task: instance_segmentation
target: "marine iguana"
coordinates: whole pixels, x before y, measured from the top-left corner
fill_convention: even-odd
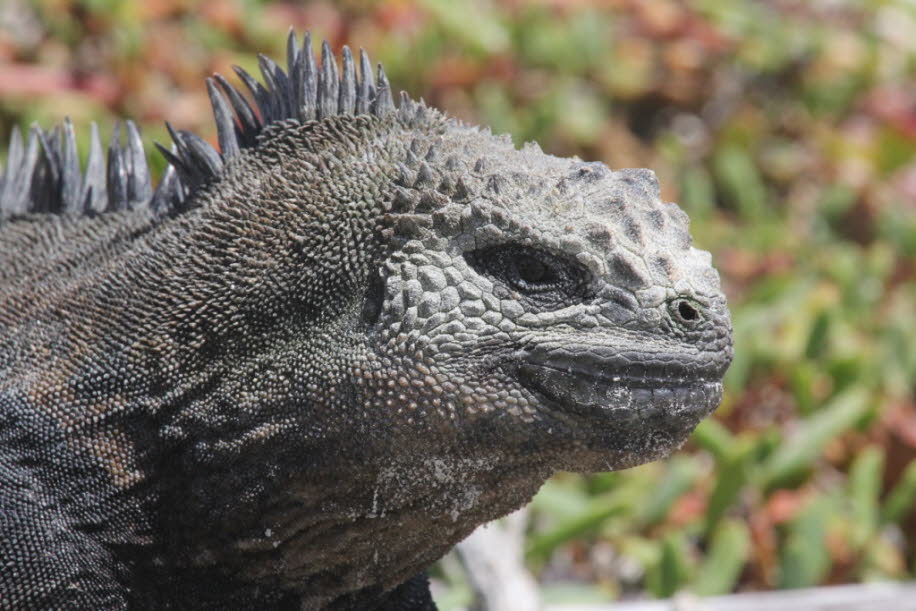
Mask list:
[[[661,203],[654,173],[554,157],[458,121],[404,95],[396,108],[384,70],[343,48],[340,70],[327,42],[316,62],[308,35],[302,46],[289,34],[286,70],[261,55],[262,84],[237,68],[254,104],[218,74],[207,82],[218,131],[219,153],[195,134],[171,129],[170,166],[153,190],[137,128],[127,121],[125,144],[116,130],[105,161],[95,125],[85,173],[80,170],[71,123],[50,132],[33,126],[26,142],[14,130],[0,188],[0,458],[0,608],[434,609],[422,571],[475,528],[526,503],[547,477],[558,470],[591,471],[627,468],[668,455],[718,403],[732,351],[729,315],[709,254],[691,246],[687,216],[674,204]]]

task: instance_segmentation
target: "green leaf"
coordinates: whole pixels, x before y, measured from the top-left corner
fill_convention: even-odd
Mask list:
[[[686,169],[681,180],[681,192],[680,203],[692,218],[697,217],[706,218],[713,209],[715,204],[715,194],[713,182],[707,170],[702,166],[693,166]]]
[[[648,503],[642,515],[644,525],[652,525],[662,520],[668,513],[671,507],[676,500],[693,486],[699,474],[699,465],[694,457],[679,455],[669,461],[667,472],[661,482],[650,495]]]
[[[686,543],[681,533],[676,532],[667,534],[662,543],[662,552],[658,565],[647,574],[647,587],[657,598],[668,598],[675,594],[685,582],[689,571],[690,561],[687,554]]]
[[[749,467],[757,444],[751,438],[743,438],[734,444],[726,456],[720,461],[715,486],[708,502],[705,521],[705,530],[710,531],[714,529],[727,510],[735,501],[748,480]]]
[[[881,518],[883,523],[899,523],[907,517],[916,501],[916,460],[912,460],[906,468],[901,478],[888,495],[881,512]]]
[[[884,462],[884,450],[876,446],[870,446],[862,451],[856,458],[850,469],[848,484],[848,493],[852,508],[852,523],[851,542],[856,550],[860,550],[864,545],[874,534],[878,525],[878,508]]]
[[[728,593],[734,588],[747,560],[750,549],[750,535],[748,527],[742,521],[728,520],[721,523],[714,533],[705,559],[691,587],[692,591],[701,596],[712,596]]]
[[[830,323],[831,322],[829,312],[823,309],[816,317],[812,326],[805,351],[806,358],[815,359],[821,357],[828,348]]]
[[[535,534],[530,538],[526,554],[529,560],[541,560],[547,557],[556,547],[585,534],[597,528],[608,518],[617,515],[625,514],[629,508],[631,500],[624,491],[620,490],[609,496],[603,496],[592,499],[581,511],[557,521],[553,527],[543,532]]]
[[[460,41],[478,53],[485,54],[505,52],[510,44],[509,34],[490,3],[479,1],[457,3],[449,0],[422,0],[421,4],[453,39]],[[469,20],[469,15],[474,15]]]
[[[734,438],[728,430],[719,421],[712,418],[707,418],[700,423],[695,430],[692,436],[692,440],[700,447],[709,452],[718,461],[720,461],[729,454],[731,447],[734,442]]]
[[[723,193],[746,221],[761,219],[767,212],[767,196],[766,189],[756,166],[747,150],[737,145],[725,145],[716,155],[714,159],[715,173]]]
[[[867,391],[859,387],[855,387],[835,397],[813,416],[800,424],[795,434],[775,450],[763,466],[762,471],[763,486],[766,490],[793,485],[812,467],[814,461],[829,441],[840,434],[852,428],[868,411],[871,405]]]
[[[817,384],[818,377],[823,375],[822,367],[816,365],[810,361],[805,360],[795,364],[794,368],[789,373],[792,392],[800,413],[805,416],[810,416],[814,411],[817,404],[817,400],[812,391],[813,387]]]
[[[819,497],[808,505],[789,527],[789,534],[780,551],[780,573],[778,583],[779,588],[789,588],[810,587],[818,584],[825,575],[830,566],[830,558],[825,544],[826,526],[829,517],[834,510],[827,497]]]
[[[531,501],[531,508],[545,514],[554,519],[561,519],[576,515],[585,511],[589,504],[590,499],[581,485],[581,480],[579,476],[562,479],[556,476],[546,482]]]

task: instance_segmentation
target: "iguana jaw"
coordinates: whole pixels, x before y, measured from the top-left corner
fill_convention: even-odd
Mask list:
[[[617,428],[629,422],[637,423],[650,421],[672,431],[692,428],[719,405],[722,395],[722,384],[712,371],[665,367],[635,367],[611,363],[586,361],[569,364],[568,360],[562,367],[549,363],[527,362],[518,365],[515,372],[520,383],[531,392],[543,398],[554,408],[589,418],[610,418]]]

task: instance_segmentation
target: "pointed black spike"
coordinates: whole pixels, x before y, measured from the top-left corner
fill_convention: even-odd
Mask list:
[[[385,116],[395,110],[390,85],[382,65],[378,63],[378,83],[376,95],[371,107],[372,114],[379,117]]]
[[[358,86],[355,113],[358,115],[369,114],[371,109],[371,104],[375,97],[375,90],[373,73],[371,63],[368,54],[362,49],[360,49],[360,80]]]
[[[59,152],[61,171],[61,203],[61,212],[71,214],[78,213],[82,200],[82,175],[76,145],[76,140],[72,123],[70,119],[66,117],[63,124],[63,129]]]
[[[154,145],[168,162],[182,182],[193,187],[196,181],[195,175],[191,169],[187,167],[183,161],[179,156],[180,155],[177,145],[171,150],[166,148],[161,144],[155,141]]]
[[[415,109],[413,121],[418,124],[424,120],[426,116],[428,110],[422,97],[415,104]]]
[[[220,149],[224,159],[230,159],[239,155],[240,150],[236,134],[236,125],[229,105],[217,89],[213,78],[207,78],[206,84],[216,124]]]
[[[133,121],[126,120],[127,131],[126,156],[128,175],[128,197],[130,209],[134,209],[141,205],[147,204],[152,196],[151,178],[139,129]]]
[[[166,121],[165,126],[173,142],[175,156],[179,158],[184,158],[187,153],[180,135],[173,127],[170,122]]]
[[[59,181],[60,165],[59,165],[57,144],[59,137],[60,127],[56,125],[51,132],[47,132],[36,125],[33,125],[41,147],[41,152],[40,159],[49,164],[48,170],[52,172],[52,175],[55,182]]]
[[[36,125],[34,127],[41,146],[42,153],[39,157],[34,170],[31,182],[30,197],[31,201],[30,212],[40,212],[59,213],[62,201],[60,196],[62,182],[60,156],[60,126],[56,126],[50,133],[43,131]]]
[[[304,122],[316,119],[318,88],[318,71],[313,51],[310,32],[306,32],[304,39],[299,63],[301,72],[301,99],[299,111],[299,119]]]
[[[98,135],[98,127],[93,125],[85,173],[81,172],[72,123],[67,119],[60,128],[47,132],[34,128],[29,135],[29,146],[23,151],[22,135],[17,129],[12,136],[5,170],[0,164],[0,215],[6,216],[24,207],[25,211],[60,211],[93,214],[110,210],[148,205],[153,208],[175,210],[192,189],[222,173],[225,160],[241,155],[241,150],[256,145],[258,135],[267,123],[296,117],[306,120],[365,112],[381,116],[397,111],[385,70],[378,65],[377,84],[368,55],[361,50],[359,77],[351,49],[343,46],[340,67],[327,41],[323,42],[320,62],[316,62],[308,32],[300,49],[295,31],[291,29],[286,40],[286,64],[283,68],[262,54],[258,59],[262,82],[241,68],[233,67],[254,101],[219,75],[207,79],[207,88],[217,128],[221,155],[197,135],[166,125],[174,143],[169,151],[158,145],[169,164],[160,186],[153,190],[139,132],[133,123],[125,122],[125,144],[121,142],[121,124],[116,126],[106,155]],[[403,94],[399,112],[408,119],[417,104]],[[410,162],[420,168],[419,153],[413,153]],[[420,183],[430,182],[424,172],[420,172]],[[428,146],[422,151],[429,158]]]
[[[258,65],[265,85],[258,84],[262,91],[262,104],[266,105],[267,109],[264,113],[265,117],[269,117],[265,122],[275,121],[284,118],[279,97],[277,94],[278,85],[275,79],[275,75],[270,66],[266,63],[271,61],[262,54],[258,54]]]
[[[6,170],[3,174],[3,178],[4,184],[9,184],[9,181],[12,177],[14,172],[21,162],[23,153],[23,142],[20,129],[17,125],[13,125],[11,132],[7,154],[7,165]]]
[[[319,82],[317,105],[319,119],[335,115],[337,112],[339,89],[339,80],[337,67],[335,58],[328,41],[323,41],[321,55],[321,70]]]
[[[85,174],[82,199],[83,203],[82,211],[86,213],[99,213],[105,211],[107,200],[105,166],[105,162],[97,124],[93,121],[90,125],[90,144]]]
[[[128,184],[125,159],[120,142],[120,122],[116,122],[109,144],[107,158],[106,188],[108,195],[108,210],[122,210],[128,207]]]
[[[415,105],[408,95],[406,91],[400,91],[400,103],[398,109],[398,117],[403,123],[407,123],[414,117],[415,109]]]
[[[246,87],[251,95],[251,96],[255,98],[255,102],[259,104],[257,89],[258,91],[259,86],[255,79],[243,68],[237,65],[232,65],[233,70]]]
[[[248,102],[237,89],[230,84],[221,74],[214,74],[214,78],[228,98],[231,105],[236,114],[239,125],[236,133],[237,138],[241,147],[246,148],[254,145],[256,135],[260,130],[262,124]]]
[[[21,132],[18,126],[14,125],[11,133],[7,156],[7,162],[5,170],[0,178],[0,218],[23,212],[20,208],[20,195],[15,187],[21,180],[18,175],[22,172],[22,164],[24,153]]]
[[[184,132],[177,131],[166,121],[166,128],[172,139],[174,150],[169,150],[159,145],[159,149],[175,168],[183,183],[190,189],[206,181],[209,177],[195,161],[184,137]]]
[[[186,196],[186,194],[174,165],[170,164],[166,168],[150,203],[150,208],[154,213],[161,214],[167,214],[179,208]],[[156,142],[157,148],[161,151],[164,149]],[[167,151],[171,156],[174,152],[174,148],[173,151]],[[170,158],[166,156],[167,161]]]
[[[274,79],[276,83],[276,95],[279,96],[278,102],[283,112],[283,119],[294,118],[297,116],[293,102],[293,97],[291,89],[291,84],[288,76],[282,67],[271,61],[274,71]]]
[[[267,92],[270,99],[274,120],[279,120],[290,118],[289,91],[289,81],[284,71],[271,59],[265,55],[258,53],[259,68],[267,85]]]
[[[289,80],[289,102],[294,118],[298,118],[302,99],[301,92],[301,73],[299,66],[301,60],[298,40],[294,28],[291,26],[288,33],[286,50],[287,62],[286,68]]]
[[[209,180],[218,176],[222,169],[222,161],[218,154],[210,144],[192,132],[180,129],[179,134],[185,147],[188,152],[187,163],[192,163],[200,169],[200,173],[205,176],[205,180]]]
[[[286,51],[287,67],[287,72],[292,76],[292,67],[297,63],[299,55],[299,48],[297,36],[294,28],[290,26],[287,39]]]
[[[276,85],[275,76],[277,67],[272,59],[261,53],[257,54],[258,67],[266,86],[265,88],[269,93],[275,91]]]
[[[356,86],[357,88],[354,60],[349,47],[345,45],[342,50],[342,72],[340,82],[338,112],[341,114],[353,114],[356,102]]]
[[[18,213],[28,212],[32,208],[31,193],[31,187],[39,164],[40,152],[40,146],[39,137],[42,130],[34,123],[30,128],[26,143],[24,152],[12,183],[12,192]]]
[[[78,214],[83,212],[85,199],[84,192],[84,182],[79,161],[75,136],[72,123],[68,116],[64,118],[62,138],[59,144],[59,155],[61,162],[61,174],[60,207],[61,212],[67,214]]]
[[[12,129],[7,154],[7,169],[4,175],[4,182],[8,185],[15,171],[21,163],[24,154],[22,136],[18,125],[14,125]]]
[[[263,124],[268,123],[274,119],[273,114],[273,110],[270,97],[264,87],[253,78],[249,73],[239,66],[233,66],[233,69],[254,98]]]

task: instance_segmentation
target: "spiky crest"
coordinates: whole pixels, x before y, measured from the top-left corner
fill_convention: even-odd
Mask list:
[[[370,114],[381,117],[397,111],[383,66],[378,65],[376,82],[368,55],[361,49],[359,77],[350,48],[343,46],[341,71],[329,44],[322,42],[320,64],[313,55],[311,36],[307,32],[301,47],[292,28],[287,39],[287,65],[285,71],[267,56],[257,56],[264,85],[239,66],[233,68],[255,102],[253,107],[239,90],[217,73],[206,81],[217,130],[219,152],[196,134],[166,125],[173,142],[169,149],[156,142],[156,146],[170,163],[154,191],[138,128],[131,120],[125,121],[127,135],[125,144],[121,142],[120,123],[116,125],[104,160],[96,124],[91,125],[90,149],[85,172],[80,169],[73,127],[69,119],[49,132],[33,124],[24,143],[19,127],[13,127],[5,171],[0,165],[0,220],[30,213],[87,215],[146,206],[156,213],[175,213],[184,209],[191,194],[220,174],[224,165],[244,149],[256,147],[258,134],[268,125],[287,120],[306,122],[338,115]],[[399,117],[406,120],[422,112],[423,108],[402,92]]]

